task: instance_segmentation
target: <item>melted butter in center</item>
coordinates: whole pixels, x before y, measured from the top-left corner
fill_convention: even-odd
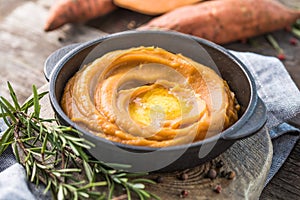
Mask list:
[[[161,87],[156,87],[149,90],[143,91],[133,98],[132,99],[129,105],[129,112],[132,119],[137,122],[143,125],[149,125],[155,121],[174,120],[181,116],[182,111],[180,102],[177,97],[170,93],[167,88]]]

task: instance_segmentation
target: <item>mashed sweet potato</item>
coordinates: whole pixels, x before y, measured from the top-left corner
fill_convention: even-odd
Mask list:
[[[112,141],[131,145],[155,147],[173,146],[198,141],[216,134],[227,128],[237,120],[239,107],[234,95],[230,90],[227,84],[215,71],[180,54],[174,54],[163,49],[155,47],[138,47],[129,49],[112,51],[97,59],[80,70],[71,78],[66,86],[61,103],[65,113],[69,116],[71,120],[83,126],[96,135]]]

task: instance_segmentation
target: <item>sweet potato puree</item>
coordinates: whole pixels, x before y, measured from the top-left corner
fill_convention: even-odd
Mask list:
[[[65,113],[74,121],[98,136],[112,141],[131,145],[157,147],[185,144],[200,140],[215,135],[228,127],[238,119],[238,113],[239,106],[236,101],[226,82],[211,69],[180,54],[174,54],[160,48],[152,47],[138,47],[129,49],[112,51],[106,54],[85,66],[72,77],[66,85],[61,104]]]

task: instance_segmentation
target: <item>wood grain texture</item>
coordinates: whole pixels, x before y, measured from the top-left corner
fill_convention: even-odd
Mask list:
[[[69,25],[60,30],[49,33],[45,33],[43,30],[43,25],[47,15],[47,2],[41,0],[37,2],[27,1],[20,1],[18,2],[15,0],[13,4],[7,4],[7,9],[12,12],[0,14],[0,36],[1,40],[0,45],[0,76],[2,77],[0,80],[0,92],[4,97],[8,97],[6,82],[10,80],[19,95],[20,101],[24,101],[31,92],[31,85],[34,84],[39,87],[46,83],[43,73],[44,62],[49,55],[55,50],[68,44],[88,41],[97,37],[103,36],[106,33],[81,25]],[[1,7],[6,5],[1,2]],[[34,13],[33,17],[27,17]],[[5,10],[3,7],[1,10]]]
[[[300,161],[299,157],[300,153],[300,141],[298,141],[289,157],[277,174],[274,179],[271,180],[271,181],[264,190],[260,198],[266,200],[276,199],[280,200],[293,199],[299,199],[300,195],[300,186],[299,182],[300,178]]]
[[[258,199],[262,191],[264,184],[264,182],[270,166],[272,157],[272,145],[268,133],[265,128],[253,136],[237,142],[225,152],[212,161],[203,165],[192,169],[188,169],[184,171],[190,177],[186,180],[179,180],[178,177],[182,172],[167,174],[155,174],[151,176],[157,177],[158,175],[164,178],[164,182],[149,187],[150,190],[164,199],[179,199],[182,190],[187,190],[188,196],[184,199]],[[207,177],[208,170],[215,167],[216,163],[221,160],[224,162],[224,166],[218,171],[234,171],[237,177],[233,180],[229,180],[225,178],[219,177],[213,180]],[[222,189],[222,193],[216,193],[214,190],[217,185],[221,185]]]

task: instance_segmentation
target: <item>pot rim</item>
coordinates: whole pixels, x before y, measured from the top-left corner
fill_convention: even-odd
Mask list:
[[[66,122],[71,126],[80,131],[84,135],[86,135],[96,140],[99,140],[104,143],[116,145],[121,148],[130,150],[135,151],[154,151],[159,149],[161,151],[173,151],[196,147],[200,147],[201,145],[210,143],[220,139],[224,140],[223,136],[229,135],[243,127],[243,126],[250,118],[252,116],[257,104],[257,100],[258,98],[255,84],[254,79],[249,71],[245,65],[236,57],[226,49],[214,43],[204,39],[189,35],[181,33],[170,31],[162,31],[154,30],[138,31],[130,30],[132,31],[127,31],[111,34],[80,44],[76,47],[63,56],[56,64],[50,76],[49,81],[50,88],[49,91],[50,101],[56,113]],[[249,103],[242,116],[232,125],[225,130],[215,135],[205,139],[187,144],[178,145],[174,146],[169,146],[160,148],[141,146],[128,145],[121,143],[113,142],[104,138],[97,136],[85,129],[81,127],[74,122],[65,114],[60,105],[57,99],[55,92],[56,80],[59,73],[64,66],[71,58],[75,56],[83,50],[92,46],[98,43],[99,44],[105,40],[129,34],[140,34],[138,33],[155,34],[166,34],[179,37],[178,36],[187,38],[192,39],[201,44],[209,46],[226,55],[231,61],[236,63],[241,69],[246,76],[250,87],[251,96],[250,97]]]

